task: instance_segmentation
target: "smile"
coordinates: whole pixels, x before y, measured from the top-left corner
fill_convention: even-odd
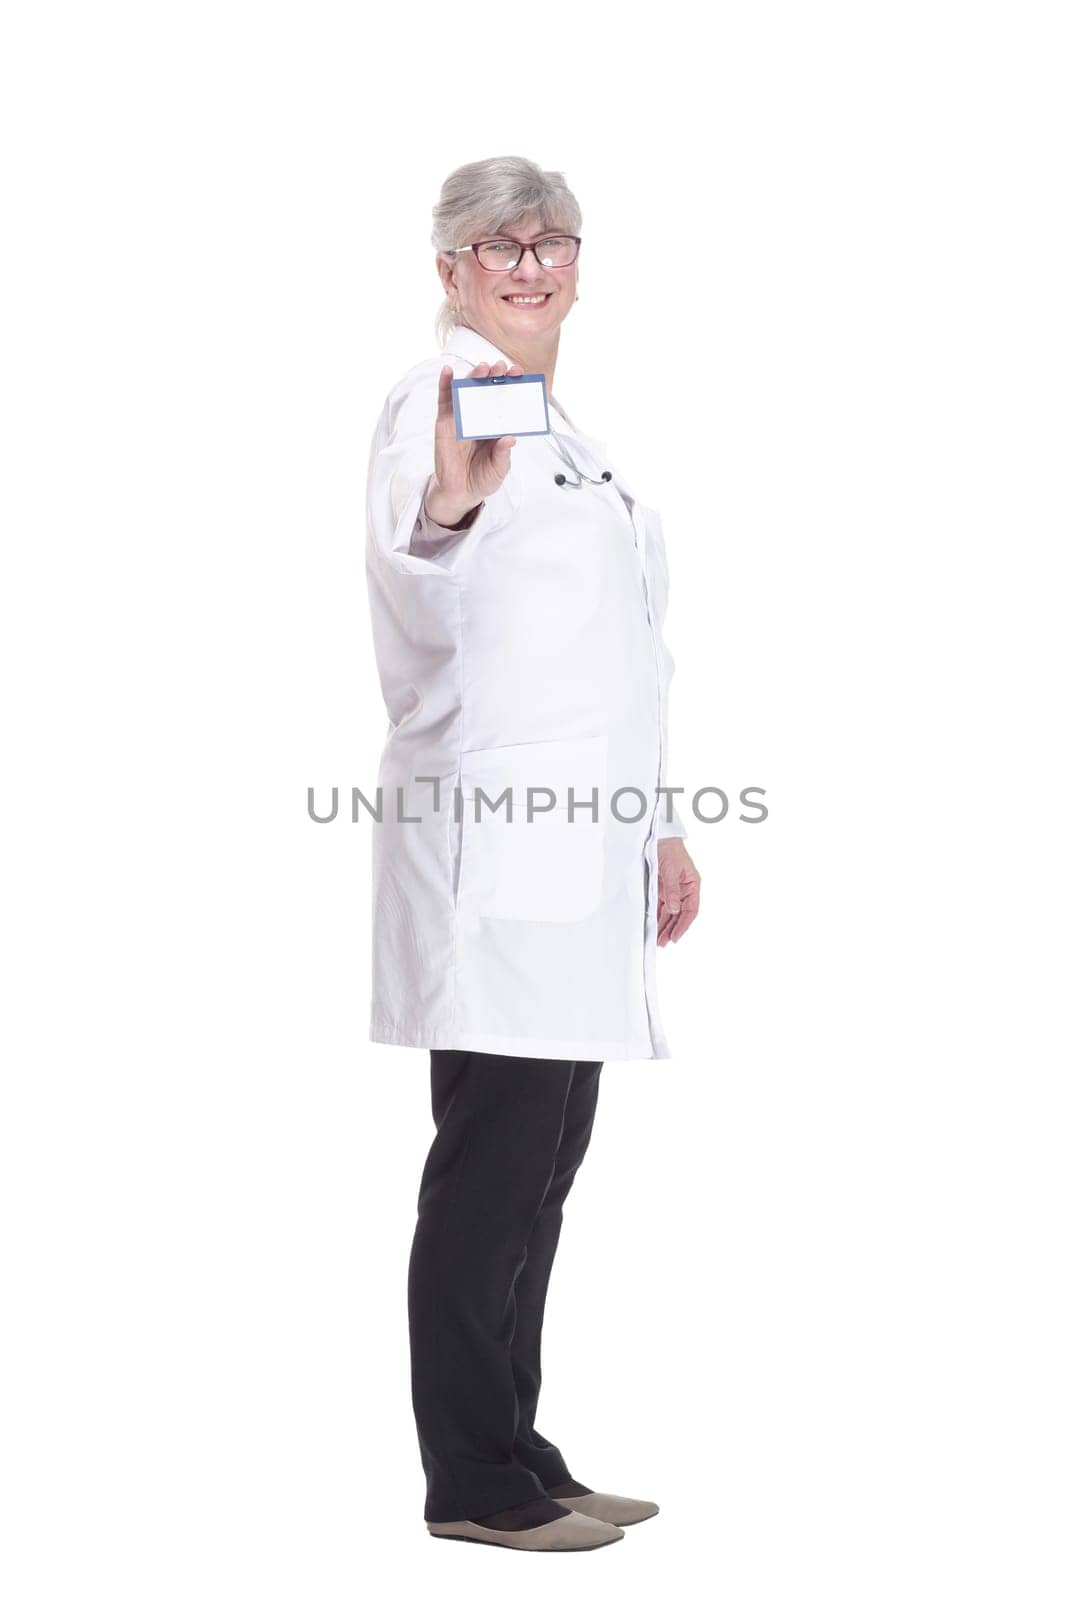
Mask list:
[[[545,302],[550,297],[548,292],[535,295],[509,295],[502,297],[509,303],[522,306],[538,306]]]

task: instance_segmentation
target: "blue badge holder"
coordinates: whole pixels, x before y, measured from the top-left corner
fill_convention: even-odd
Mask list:
[[[531,373],[518,376],[489,376],[482,378],[452,378],[451,385],[456,434],[457,440],[491,439],[506,436],[518,437],[548,434],[551,430],[548,412],[547,389],[544,373]],[[485,390],[492,387],[498,387],[538,384],[541,390],[540,414],[543,419],[543,425],[521,429],[506,428],[493,432],[469,432],[464,430],[464,421],[462,413],[462,391],[469,389]]]

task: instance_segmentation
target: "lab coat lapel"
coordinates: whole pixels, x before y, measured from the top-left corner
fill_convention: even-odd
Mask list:
[[[642,568],[645,566],[646,532],[645,509],[625,480],[617,473],[613,473],[613,481],[627,502],[634,529],[636,545]]]

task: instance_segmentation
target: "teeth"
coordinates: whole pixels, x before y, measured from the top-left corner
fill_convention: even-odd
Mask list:
[[[543,302],[547,297],[543,294],[536,296],[505,296],[511,303],[520,304],[538,304]]]

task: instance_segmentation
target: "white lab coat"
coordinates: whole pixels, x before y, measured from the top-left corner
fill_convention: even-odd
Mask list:
[[[487,499],[470,531],[448,536],[427,519],[422,501],[433,467],[438,380],[444,362],[465,377],[477,362],[510,359],[480,334],[460,326],[443,351],[409,370],[389,393],[372,442],[368,487],[367,573],[376,661],[390,724],[378,775],[384,816],[373,824],[372,998],[370,1039],[382,1043],[552,1059],[598,1060],[669,1057],[656,997],[658,837],[686,835],[680,820],[666,820],[667,691],[674,664],[661,635],[669,582],[659,515],[636,500],[601,443],[578,431],[556,401],[551,423],[584,473],[597,479],[606,466],[615,474],[608,486],[559,487],[553,479],[567,468],[545,436],[518,437],[504,485]],[[526,821],[528,787],[555,791],[557,809]],[[475,789],[493,802],[510,788],[513,820],[481,803],[475,820]],[[587,805],[597,789],[597,816]]]

